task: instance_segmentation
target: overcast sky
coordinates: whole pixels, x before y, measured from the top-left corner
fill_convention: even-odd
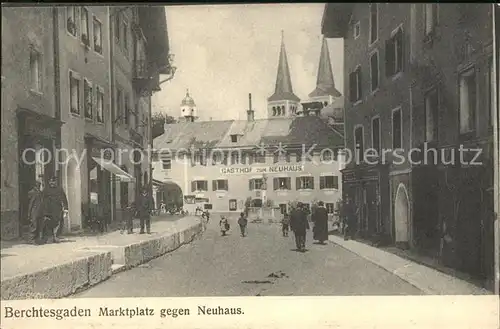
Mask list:
[[[162,90],[153,95],[153,111],[165,112],[175,117],[179,116],[179,106],[188,88],[197,105],[200,120],[245,119],[248,106],[248,93],[252,93],[253,108],[256,112],[256,118],[266,117],[266,100],[274,91],[281,38],[281,30],[284,30],[286,50],[289,63],[294,91],[301,99],[306,99],[308,95],[315,87],[321,42],[321,22],[324,4],[315,4],[255,4],[170,6],[166,8],[168,29],[171,53],[175,55],[174,62],[178,69],[173,80],[162,84]],[[337,89],[343,92],[343,41],[334,39],[328,40],[333,72]]]

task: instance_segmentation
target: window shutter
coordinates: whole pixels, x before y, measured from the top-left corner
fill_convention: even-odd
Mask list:
[[[215,191],[217,190],[217,182],[218,181],[214,180],[212,182],[212,190]]]
[[[310,188],[313,189],[314,189],[314,177],[310,177],[310,185],[311,183]]]
[[[204,181],[204,185],[203,183],[204,187],[204,191],[208,191],[208,181]]]
[[[273,189],[276,190],[278,189],[279,185],[279,179],[277,178],[273,178]]]
[[[255,183],[253,179],[250,179],[249,182],[249,191],[253,191],[254,189]]]
[[[336,189],[338,189],[338,176],[333,176],[333,187]]]
[[[386,77],[389,77],[393,75],[393,69],[394,53],[392,47],[393,42],[392,39],[389,39],[385,41],[385,69]]]
[[[289,163],[290,161],[290,154],[288,153],[286,153],[286,162]]]
[[[225,180],[224,183],[224,188],[227,192],[228,190],[228,180]]]
[[[300,177],[296,177],[296,190],[299,190],[300,188]]]
[[[227,165],[228,161],[228,153],[224,152],[222,156],[223,158],[222,164],[223,163],[225,165]]]
[[[196,189],[196,181],[192,181],[191,184],[191,192],[194,192]]]
[[[291,189],[291,178],[289,177],[287,178],[286,179],[286,187],[287,189]]]
[[[241,164],[246,164],[247,156],[247,154],[242,154],[241,159]]]
[[[404,43],[403,32],[400,28],[396,34],[397,43],[393,46],[395,46],[398,48],[394,50],[397,54],[398,62],[397,72],[401,71],[402,73],[404,66]]]
[[[254,156],[253,154],[249,154],[248,156],[248,160],[250,161],[248,161],[250,165],[253,164],[254,160]]]
[[[320,176],[320,189],[324,189],[325,187],[325,178],[324,176]]]
[[[362,72],[360,67],[358,67],[357,72],[357,77],[356,81],[357,85],[357,90],[358,92],[356,101],[362,99],[363,94],[362,91]]]
[[[351,102],[354,102],[355,100],[355,89],[356,83],[354,79],[354,72],[351,72],[349,75],[349,97]]]

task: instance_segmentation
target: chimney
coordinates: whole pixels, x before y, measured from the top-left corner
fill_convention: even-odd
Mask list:
[[[254,112],[252,108],[252,96],[250,92],[249,94],[249,109],[247,111],[247,120],[250,121],[254,121]]]

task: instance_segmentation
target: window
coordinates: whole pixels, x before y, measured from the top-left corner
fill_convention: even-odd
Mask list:
[[[236,152],[231,152],[231,158],[230,156],[231,162],[231,164],[240,164],[240,158],[238,153]]]
[[[401,109],[393,110],[392,117],[393,139],[393,149],[398,149],[402,148],[402,120]]]
[[[123,119],[123,93],[121,89],[119,88],[117,88],[116,93],[116,105],[117,103],[116,112],[116,116],[115,120],[117,123],[121,123]]]
[[[263,179],[259,178],[255,179],[250,179],[249,182],[249,189],[250,191],[255,190],[262,190],[264,186],[263,185]]]
[[[83,7],[81,9],[81,37],[82,41],[86,46],[90,46],[90,42],[89,23],[89,14],[87,9]]]
[[[199,191],[208,191],[208,182],[205,180],[195,180],[197,181],[192,181],[192,192]]]
[[[371,83],[371,90],[372,92],[378,89],[379,83],[379,67],[378,50],[371,55],[370,60]]]
[[[162,169],[167,170],[171,169],[171,159],[163,159],[161,160],[162,164]]]
[[[296,188],[297,190],[304,189],[314,189],[314,177],[308,176],[303,176],[301,177],[297,177],[296,180]]]
[[[238,140],[238,135],[234,134],[232,134],[231,137],[231,141],[232,143],[236,143]]]
[[[362,160],[364,153],[364,144],[363,127],[359,126],[355,128],[354,134],[355,148],[354,146],[355,154],[355,158],[356,158],[358,162]]]
[[[493,127],[494,117],[495,119],[495,77],[493,69],[493,60],[494,59],[490,58],[488,70],[487,75],[487,79],[486,84],[487,82],[488,100],[488,122],[491,127]]]
[[[124,122],[127,126],[129,123],[129,117],[131,114],[129,113],[133,112],[130,110],[130,103],[129,105],[130,100],[130,96],[127,92],[124,96]]]
[[[361,68],[359,65],[354,72],[350,73],[349,78],[349,91],[350,101],[352,102],[356,102],[360,100],[361,100],[362,95],[361,82]]]
[[[403,33],[402,28],[398,28],[397,30],[390,39],[386,41],[386,76],[390,77],[395,75],[403,70]]]
[[[41,93],[42,91],[42,75],[41,58],[41,54],[37,51],[35,49],[31,49],[30,52],[30,80],[31,90]]]
[[[425,35],[427,36],[433,33],[434,32],[438,22],[438,4],[434,3],[428,3],[426,4],[425,5]]]
[[[328,176],[320,176],[320,189],[338,189],[338,176],[330,175]]]
[[[380,142],[380,117],[376,117],[372,119],[372,148],[377,151],[377,155],[380,156],[381,147]]]
[[[224,180],[221,179],[217,180],[213,180],[212,183],[212,187],[213,191],[228,191],[228,180]]]
[[[437,140],[438,136],[438,109],[439,105],[438,100],[438,94],[437,90],[433,90],[426,95],[425,100],[425,127],[426,139],[425,137],[426,142],[431,142]]]
[[[69,75],[70,85],[70,112],[74,114],[79,115],[80,113],[80,79],[75,73],[70,71]]]
[[[335,204],[333,203],[326,203],[325,206],[328,214],[334,214],[335,210]]]
[[[128,23],[124,20],[122,21],[123,39],[123,48],[126,52],[128,54],[129,47],[128,46]]]
[[[357,39],[360,35],[360,22],[357,22],[354,26],[354,39]]]
[[[216,152],[212,153],[212,165],[215,165],[222,164],[223,158],[223,154],[219,152],[215,153]]]
[[[118,43],[120,43],[121,37],[121,16],[119,12],[120,9],[116,8],[118,9],[115,9],[115,19],[114,23],[115,27],[114,26],[115,37],[115,41]]]
[[[279,190],[277,189],[284,190],[290,190],[291,188],[291,178],[289,177],[278,177],[273,179],[274,190]]]
[[[92,119],[92,101],[93,91],[91,83],[86,79],[84,79],[84,102],[85,100],[84,107],[84,112],[85,118]]]
[[[378,4],[374,3],[373,2],[370,6],[370,45],[377,41],[378,37]]]
[[[94,16],[93,23],[94,43],[94,51],[100,54],[103,54],[102,45],[102,25],[100,21],[95,17]]]
[[[77,7],[75,6],[68,6],[67,8],[66,6],[67,19],[66,26],[67,30],[71,35],[76,36],[77,31],[76,30],[76,24],[77,10],[76,12]]]
[[[102,89],[98,87],[96,89],[96,99],[97,97],[96,104],[96,116],[97,122],[102,123],[104,122],[103,112],[104,102],[104,93]]]
[[[255,161],[253,162],[258,163],[264,163],[266,162],[265,155],[264,155],[259,152],[258,154],[255,154]]]
[[[472,69],[466,72],[465,72],[460,75],[459,87],[460,101],[460,133],[466,133],[470,132],[474,130],[475,123],[476,103],[477,99],[476,82],[476,74],[474,69]]]

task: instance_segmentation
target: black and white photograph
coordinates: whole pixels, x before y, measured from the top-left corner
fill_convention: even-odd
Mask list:
[[[496,296],[498,308],[500,252],[499,235],[499,49],[500,5],[491,3],[183,3],[7,3],[2,3],[1,110],[1,279],[2,321],[14,327],[17,321],[57,320],[84,317],[156,318],[160,319],[212,315],[259,317],[232,302],[200,303],[187,308],[149,305],[141,298],[218,297],[252,297],[263,303],[271,297],[294,298],[299,312],[300,298],[327,297],[351,297]],[[110,300],[142,301],[133,308],[100,306]],[[487,315],[477,327],[498,328],[498,315]],[[64,299],[65,310],[38,301]],[[311,327],[334,327],[326,318]],[[91,300],[92,311],[74,306]],[[23,302],[23,309],[4,302]]]

